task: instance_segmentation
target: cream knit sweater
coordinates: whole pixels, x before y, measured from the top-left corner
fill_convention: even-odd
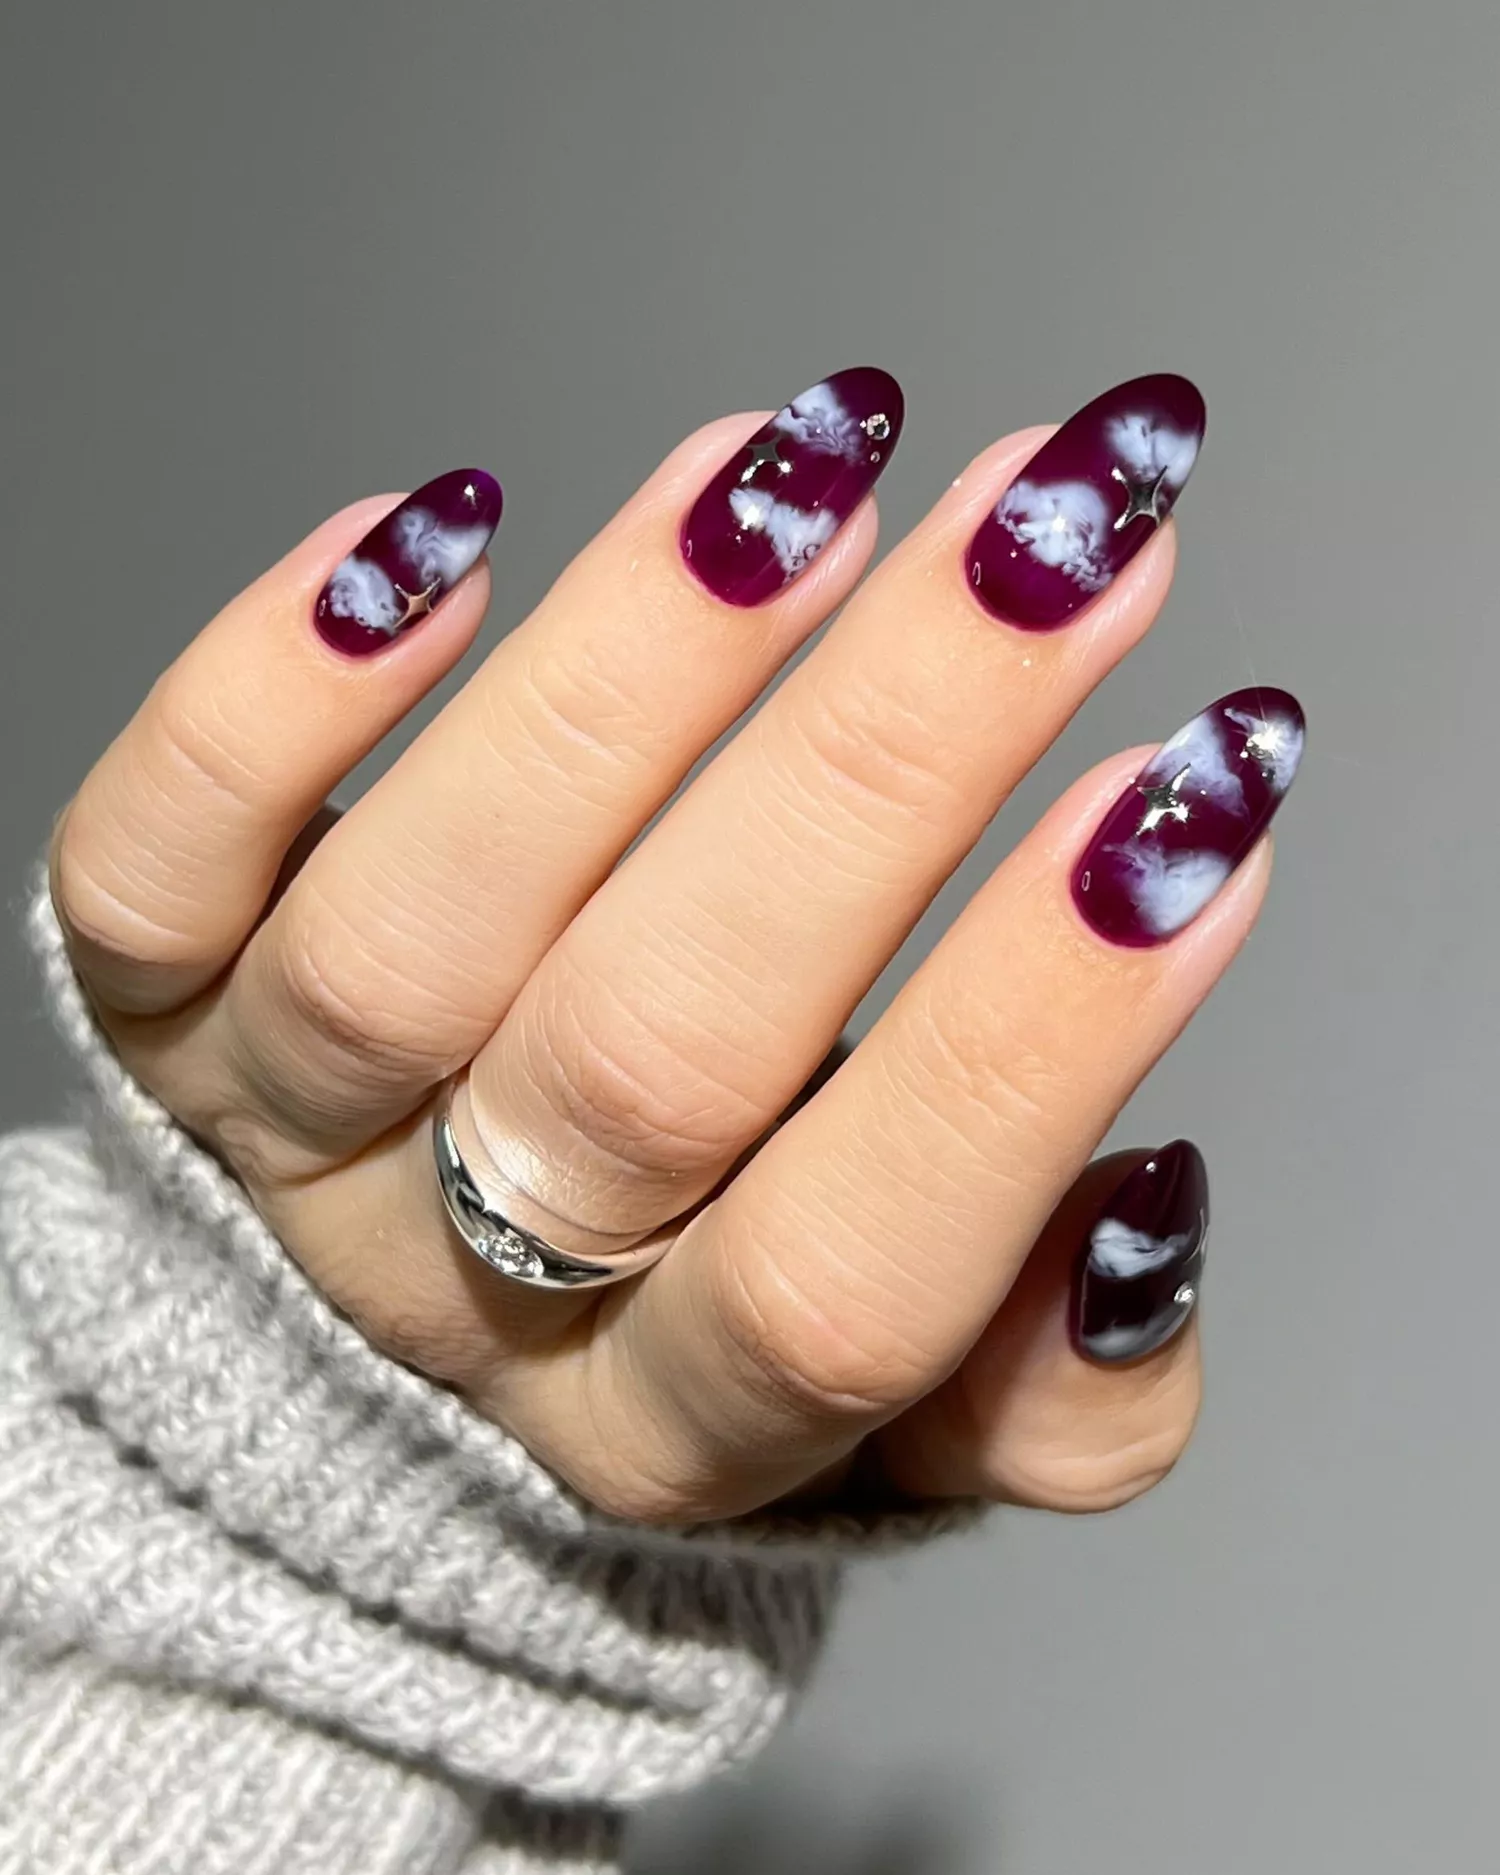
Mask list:
[[[29,919],[52,1010],[89,1083],[79,1124],[0,1139],[0,1875],[440,1875],[573,1875],[616,1868],[624,1812],[752,1756],[776,1725],[816,1659],[846,1555],[970,1521],[967,1505],[923,1514],[645,1531],[601,1516],[454,1396],[379,1355],[311,1287],[233,1182],[122,1069],[90,1018],[42,885]]]

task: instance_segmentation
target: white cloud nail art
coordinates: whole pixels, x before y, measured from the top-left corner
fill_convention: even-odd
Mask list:
[[[996,509],[996,520],[1038,561],[1063,573],[1087,592],[1100,591],[1110,578],[1105,559],[1110,517],[1102,497],[1088,482],[1069,482],[1037,486],[1023,479],[1009,487]]]
[[[1129,845],[1109,844],[1102,850],[1119,858],[1131,876],[1130,896],[1143,922],[1156,937],[1166,937],[1185,927],[1203,910],[1231,874],[1231,862],[1220,854],[1200,849],[1170,851],[1153,840],[1141,840]]]
[[[452,585],[467,572],[483,551],[492,530],[482,527],[454,527],[440,522],[427,509],[407,507],[395,517],[394,530],[405,561],[415,566],[414,587],[420,591],[440,579],[445,588]]]
[[[1229,707],[1225,716],[1246,732],[1245,753],[1258,764],[1268,785],[1282,795],[1289,789],[1302,757],[1305,735],[1303,727],[1291,719],[1275,714],[1261,717],[1251,712]]]
[[[836,532],[839,524],[837,516],[827,507],[810,513],[792,504],[779,502],[752,487],[736,487],[729,492],[729,504],[741,528],[765,535],[784,572],[789,575],[801,571],[816,557]]]
[[[1137,413],[1110,419],[1106,429],[1107,442],[1117,459],[1118,465],[1134,483],[1152,482],[1162,475],[1176,491],[1184,486],[1193,468],[1199,448],[1199,438],[1155,423],[1148,417]]]
[[[1119,1279],[1135,1278],[1165,1266],[1188,1249],[1195,1233],[1190,1231],[1160,1239],[1113,1218],[1100,1218],[1090,1237],[1090,1265],[1102,1274]]]
[[[870,438],[827,383],[820,383],[802,394],[772,419],[773,425],[800,445],[821,453],[841,456],[851,463],[865,460]]]
[[[337,617],[353,619],[370,630],[392,633],[407,608],[384,571],[372,562],[351,554],[341,561],[331,577],[327,590],[328,610]]]
[[[1242,777],[1230,763],[1218,725],[1210,714],[1197,716],[1176,733],[1161,749],[1150,765],[1150,772],[1174,773],[1184,767],[1189,769],[1188,792],[1201,791],[1226,811],[1242,813],[1246,810]]]
[[[1093,483],[1080,480],[1039,484],[1023,478],[1008,489],[995,510],[997,522],[1041,564],[1056,569],[1090,595],[1103,589],[1113,577],[1111,536],[1121,515],[1133,512],[1128,506],[1114,512]],[[1198,438],[1157,424],[1144,415],[1130,414],[1109,420],[1104,437],[1114,459],[1110,478],[1125,484],[1128,494],[1162,480],[1175,494],[1191,473],[1198,449]]]
[[[1105,1362],[1126,1360],[1141,1354],[1160,1344],[1163,1337],[1158,1333],[1148,1337],[1138,1324],[1124,1324],[1093,1332],[1088,1339],[1088,1351],[1094,1359]],[[1170,1320],[1185,1319],[1188,1309],[1180,1308]]]

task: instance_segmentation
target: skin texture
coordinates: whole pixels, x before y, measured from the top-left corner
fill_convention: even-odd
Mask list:
[[[1196,1327],[1142,1363],[1106,1371],[1079,1359],[1066,1333],[1071,1268],[1100,1196],[1087,1160],[1117,1111],[1228,965],[1254,920],[1270,871],[1263,840],[1191,928],[1153,950],[1108,944],[1078,916],[1068,878],[1092,831],[1155,745],[1113,757],[1071,788],[987,881],[857,1049],[828,1073],[828,1056],[860,997],[1016,783],[1153,621],[1170,583],[1175,543],[1167,523],[1068,627],[1038,636],[996,621],[966,585],[962,547],[1048,431],[1027,430],[987,449],[857,593],[877,531],[866,499],[803,574],[753,608],[724,602],[692,575],[678,547],[685,515],[771,413],[724,418],[683,443],[379,782],[340,820],[314,819],[328,791],[470,647],[489,593],[483,560],[376,658],[341,657],[318,637],[312,613],[327,577],[398,497],[361,503],[333,518],[224,610],[167,673],[61,818],[53,886],[81,971],[128,1066],[228,1160],[309,1274],[389,1352],[454,1384],[605,1510],[664,1522],[729,1516],[825,1488],[855,1462],[912,1495],[977,1492],[1067,1510],[1110,1508],[1163,1476],[1188,1439],[1199,1395]],[[670,1252],[646,1275],[585,1297],[528,1293],[487,1272],[444,1224],[430,1163],[429,1112],[443,1079],[472,1063],[458,1113],[512,1215],[565,1247],[598,1252],[660,1235]],[[808,634],[842,605],[821,643],[620,863],[644,824]]]

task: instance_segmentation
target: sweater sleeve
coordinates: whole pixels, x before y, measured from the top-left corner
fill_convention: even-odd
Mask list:
[[[53,1014],[88,1083],[77,1123],[0,1140],[0,1875],[264,1871],[269,1875],[484,1875],[613,1870],[628,1808],[750,1758],[773,1731],[814,1664],[849,1554],[914,1541],[973,1519],[972,1505],[646,1530],[599,1514],[456,1396],[379,1354],[310,1285],[231,1177],[125,1071],[92,1021],[42,883],[29,919]]]

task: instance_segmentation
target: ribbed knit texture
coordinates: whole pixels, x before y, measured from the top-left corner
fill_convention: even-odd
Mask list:
[[[87,1070],[91,1090],[82,1125],[0,1140],[0,1875],[254,1871],[340,1875],[604,1871],[615,1865],[623,1809],[749,1758],[767,1738],[816,1659],[847,1552],[914,1540],[971,1519],[973,1507],[647,1531],[596,1512],[458,1398],[376,1353],[302,1276],[237,1185],[120,1067],[77,988],[43,882],[29,921],[59,1028]]]

